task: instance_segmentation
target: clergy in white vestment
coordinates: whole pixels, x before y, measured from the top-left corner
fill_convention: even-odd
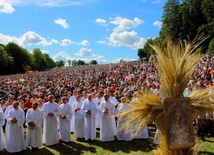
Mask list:
[[[101,120],[100,131],[100,140],[104,142],[109,141],[113,141],[114,139],[114,129],[116,128],[116,124],[114,123],[113,123],[112,119],[115,118],[115,107],[113,103],[112,104],[110,100],[109,99],[109,95],[108,94],[104,95],[104,101],[101,102],[100,107]]]
[[[70,123],[72,116],[72,111],[71,106],[67,103],[68,101],[66,97],[62,97],[62,103],[59,107],[59,137],[62,141],[67,142],[71,141],[70,140]]]
[[[114,95],[114,93],[113,92],[109,90],[108,93],[109,97],[109,101],[115,105],[115,108],[118,104],[118,101]],[[116,117],[115,114],[113,118],[112,116],[112,123],[115,124],[116,124],[115,117]],[[116,135],[116,125],[114,128],[114,135]]]
[[[74,95],[70,96],[69,100],[69,104],[72,108],[73,103],[76,101],[76,97],[79,93],[79,92],[76,88],[74,91],[73,89],[73,94]],[[72,117],[71,119],[70,123],[71,121],[70,126],[70,132],[74,132],[74,120]]]
[[[47,146],[57,144],[59,141],[58,131],[58,127],[57,118],[59,114],[59,107],[57,103],[55,102],[54,101],[54,97],[53,95],[49,95],[48,98],[49,101],[45,103],[42,107],[43,116],[44,118],[44,122],[43,127],[44,125],[43,138],[43,144],[44,142]]]
[[[5,148],[6,148],[5,138],[4,135],[2,127],[5,123],[5,119],[4,114],[1,108],[0,111],[0,151],[1,151]]]
[[[100,104],[103,99],[103,92],[98,92],[100,93],[96,94],[96,98],[93,99],[93,100],[97,106],[98,110],[100,105]],[[101,117],[100,119],[100,113],[97,113],[96,116],[96,121],[95,125],[96,123],[96,128],[100,128],[100,121]]]
[[[92,100],[92,95],[90,95],[92,94],[88,95],[88,100],[85,102],[84,102],[82,107],[81,108],[82,113],[84,116],[84,137],[86,141],[89,140],[94,140],[96,137],[96,133],[95,120],[95,116],[98,112],[97,106],[96,105]]]
[[[77,138],[84,138],[84,117],[81,111],[81,106],[82,108],[83,102],[81,101],[81,97],[78,95],[76,98],[76,102],[74,102],[72,109],[72,114],[73,112],[75,122],[74,125],[74,136]]]
[[[42,111],[38,108],[38,103],[36,102],[34,102],[32,106],[33,107],[29,109],[26,114],[27,131],[26,134],[26,142],[27,146],[31,146],[32,148],[32,150],[37,149],[43,144],[42,137],[42,129],[43,119],[43,115]]]
[[[116,111],[116,115],[118,119],[117,120],[117,138],[118,140],[131,141],[132,139],[132,134],[131,129],[129,132],[129,129],[124,129],[123,127],[128,120],[127,120],[124,118],[120,118],[120,114],[129,110],[133,108],[132,105],[126,102],[126,98],[124,97],[121,98],[121,103],[119,103],[117,108]]]
[[[19,107],[19,103],[17,102],[13,102],[13,109],[9,111],[9,112],[6,119],[7,119],[6,130],[6,136],[7,150],[10,154],[11,153],[19,152],[25,149],[26,147],[24,140],[24,133],[23,126],[25,119],[24,111],[20,108]]]

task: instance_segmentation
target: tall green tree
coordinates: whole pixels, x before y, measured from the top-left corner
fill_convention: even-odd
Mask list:
[[[56,64],[52,58],[50,58],[49,54],[45,53],[43,53],[43,57],[47,65],[47,69],[50,69],[55,67],[56,65]]]
[[[73,67],[77,66],[77,60],[73,59],[75,60],[71,60],[73,61],[71,62]]]
[[[71,66],[71,62],[73,61],[69,60],[68,61],[69,68]]]
[[[202,7],[201,9],[202,4],[202,0],[184,0],[180,7],[180,11],[182,15],[182,19],[181,23],[182,23],[180,32],[179,33],[179,38],[182,39],[187,39],[191,41],[194,39],[197,33],[200,33],[199,27],[201,27],[205,22],[206,24],[206,19],[202,11]]]
[[[88,63],[92,65],[97,65],[98,64],[96,60],[92,60]]]
[[[56,64],[57,67],[64,67],[65,63],[63,60],[59,60],[61,61],[57,61]]]
[[[147,55],[147,57],[151,57],[149,56],[156,54],[155,50],[150,46],[153,45],[154,45],[155,41],[155,40],[151,38],[147,40],[144,46],[143,50]]]
[[[77,63],[78,66],[83,65],[87,64],[84,62],[86,61],[80,60],[78,60]]]
[[[35,48],[33,51],[33,69],[36,70],[40,71],[46,69],[47,68],[47,64],[44,58],[42,53],[39,48]]]
[[[149,56],[148,52],[147,54],[143,49],[138,49],[138,54],[137,54],[140,60],[144,60],[142,59],[146,57],[147,59]]]
[[[6,50],[4,45],[0,44],[0,75],[7,74],[11,73],[11,70],[14,64],[14,60],[13,57],[8,54]]]
[[[181,23],[180,3],[180,0],[168,0],[165,5],[164,8],[164,12],[162,18],[162,23],[163,23],[160,34],[161,36],[161,37],[165,38],[165,36],[169,36],[171,37],[173,41],[177,41],[178,37],[179,39],[179,34],[182,21]]]
[[[14,67],[12,72],[15,73],[19,73],[23,72],[31,66],[31,58],[30,54],[27,50],[22,48],[18,45],[15,43],[12,42],[8,43],[5,47],[5,48],[9,55],[13,57],[14,61]]]

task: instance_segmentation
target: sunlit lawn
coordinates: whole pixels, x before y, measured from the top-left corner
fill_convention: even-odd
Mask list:
[[[115,155],[113,154],[122,155],[124,154],[135,155],[143,154],[148,155],[153,155],[153,151],[154,149],[152,141],[153,143],[154,132],[150,132],[150,138],[147,140],[134,140],[130,142],[118,141],[116,140],[112,142],[101,142],[99,139],[98,131],[97,133],[97,137],[95,141],[93,142],[85,142],[84,140],[78,141],[74,138],[73,133],[71,136],[71,140],[69,143],[65,143],[61,142],[59,144],[52,146],[47,147],[45,146],[40,147],[40,149],[35,151],[30,150],[30,148],[27,148],[27,150],[21,152],[16,154],[21,155],[26,154],[33,155],[59,155],[57,154],[66,155],[89,155],[93,154],[102,155]],[[206,137],[205,140],[206,141],[196,140],[201,143],[195,148],[200,151],[199,152],[200,155],[214,155],[214,138],[212,137]],[[5,150],[1,153],[4,155],[8,155],[9,153]]]

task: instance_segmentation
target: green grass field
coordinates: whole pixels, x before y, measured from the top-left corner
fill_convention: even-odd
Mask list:
[[[71,140],[69,143],[65,143],[61,142],[59,144],[52,146],[47,147],[45,146],[40,147],[39,150],[33,151],[28,148],[27,149],[27,150],[15,154],[20,155],[28,154],[31,155],[84,155],[89,155],[93,154],[98,155],[116,155],[114,154],[121,155],[127,154],[132,155],[137,155],[141,154],[146,155],[153,155],[153,151],[155,148],[152,143],[153,141],[154,133],[150,133],[150,138],[147,140],[139,139],[141,140],[133,140],[129,142],[119,141],[116,140],[112,142],[101,142],[99,139],[99,133],[97,133],[97,137],[95,141],[91,142],[85,142],[84,140],[78,141],[74,138],[73,133],[71,136]],[[196,145],[196,150],[198,150],[200,155],[214,155],[214,138],[212,137],[207,137],[206,136],[205,141],[198,140],[196,141],[200,144]],[[3,150],[2,155],[8,155],[9,153],[5,150]]]

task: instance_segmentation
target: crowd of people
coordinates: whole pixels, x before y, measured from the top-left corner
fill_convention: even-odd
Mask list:
[[[60,141],[69,142],[71,132],[77,139],[83,139],[86,141],[93,141],[96,137],[96,129],[100,128],[100,134],[99,139],[103,142],[109,141],[120,140],[130,141],[135,138],[148,138],[149,136],[147,127],[143,128],[142,131],[137,134],[125,131],[122,127],[126,120],[119,117],[120,113],[134,108],[130,101],[137,100],[137,91],[150,91],[161,98],[159,91],[160,83],[156,62],[148,62],[134,61],[132,62],[126,62],[118,64],[99,65],[74,67],[56,68],[48,71],[38,72],[28,72],[25,74],[20,74],[0,76],[0,104],[1,108],[0,113],[0,134],[3,135],[5,131],[6,141],[2,135],[1,137],[0,151],[6,148],[9,153],[18,152],[26,149],[26,147],[31,146],[32,150],[38,149],[43,143],[47,146],[56,144]],[[213,88],[214,72],[214,58],[207,57],[202,59],[196,68],[187,87],[184,91],[184,97],[188,97],[193,87],[210,89],[211,92]],[[213,115],[210,113],[206,113],[205,116],[209,121],[209,134],[212,134],[210,128],[213,128]],[[25,139],[23,127],[27,127]]]

